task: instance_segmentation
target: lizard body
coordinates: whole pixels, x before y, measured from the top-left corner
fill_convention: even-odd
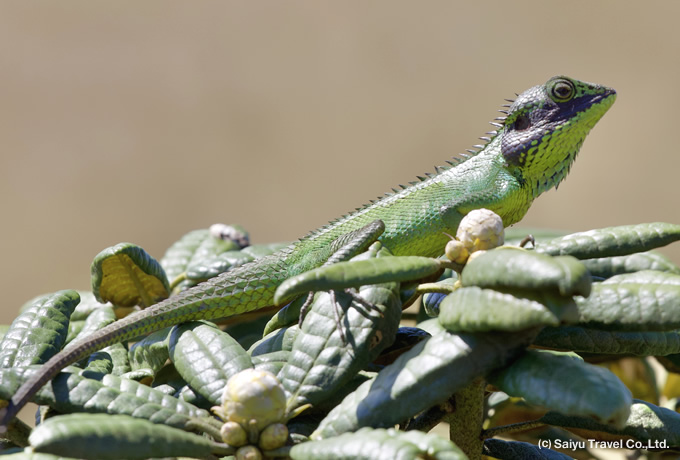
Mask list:
[[[19,389],[1,415],[4,427],[38,389],[65,367],[112,343],[124,341],[173,325],[197,319],[217,319],[272,306],[275,289],[286,279],[322,265],[354,240],[365,227],[382,220],[384,231],[378,239],[396,255],[440,256],[448,238],[443,232],[455,233],[461,218],[473,209],[488,208],[502,217],[505,227],[522,219],[535,197],[564,179],[587,134],[614,102],[616,95],[613,89],[560,76],[524,92],[509,106],[497,128],[475,154],[390,194],[311,233],[297,242],[273,254],[236,268],[146,309],[111,324],[54,356],[44,364],[41,372],[36,374]]]

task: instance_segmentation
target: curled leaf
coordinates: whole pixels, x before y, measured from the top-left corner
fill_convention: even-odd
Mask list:
[[[140,247],[130,243],[121,243],[100,252],[95,258],[91,266],[93,294],[101,302],[109,301],[116,306],[129,307],[136,305],[147,307],[169,296],[169,285],[164,271],[160,264]]]

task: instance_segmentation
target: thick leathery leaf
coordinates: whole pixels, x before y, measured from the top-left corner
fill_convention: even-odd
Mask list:
[[[67,339],[69,319],[80,299],[78,292],[71,290],[63,290],[34,299],[32,305],[19,315],[13,322],[0,343],[0,367],[5,368],[16,366],[25,366],[44,363],[61,349]]]
[[[416,280],[435,275],[444,269],[442,263],[437,259],[413,256],[404,256],[400,257],[381,257],[343,262],[321,267],[290,278],[283,282],[276,291],[274,300],[275,304],[280,305],[300,294],[311,291],[322,291],[335,290],[389,282],[398,282]]]
[[[315,404],[323,400],[353,378],[356,373],[378,356],[381,351],[393,342],[401,316],[401,304],[399,300],[398,283],[387,283],[382,285],[365,286],[360,289],[359,296],[373,306],[362,305],[346,293],[337,293],[336,298],[339,305],[333,303],[329,294],[323,292],[313,304],[295,338],[288,362],[277,376],[289,396],[288,411],[307,403]],[[343,329],[344,338],[338,330],[336,314],[340,316],[340,324]]]
[[[544,447],[540,447],[526,442],[510,441],[506,441],[498,439],[488,439],[484,441],[484,447],[483,454],[489,457],[501,459],[545,460],[569,460],[573,458],[566,455]]]
[[[456,332],[483,332],[495,330],[502,331],[518,331],[538,326],[558,326],[561,319],[539,301],[523,297],[518,297],[508,293],[503,293],[490,289],[482,289],[478,287],[465,287],[455,291],[442,301],[439,322],[448,330]],[[566,298],[561,301],[567,306],[571,300]]]
[[[2,324],[0,326],[0,342],[10,328],[10,325]]]
[[[160,423],[181,428],[185,427],[191,418],[198,417],[205,419],[210,417],[207,412],[192,405],[137,382],[110,375],[87,373],[87,377],[69,372],[62,372],[53,379],[51,384],[43,387],[32,400],[38,404],[50,406],[62,413],[81,412],[96,412],[110,414],[124,414],[146,419],[155,423]],[[38,370],[38,366],[0,370],[0,399],[9,399],[21,384]]]
[[[30,443],[36,452],[42,452],[60,455],[69,455],[84,459],[104,460],[109,459],[146,459],[152,457],[176,457],[183,456],[203,458],[211,454],[211,442],[206,438],[174,428],[123,415],[83,414],[72,414],[50,418],[34,429],[29,438]]]
[[[449,294],[453,292],[457,289],[456,285],[458,278],[454,273],[454,276],[449,275],[448,277],[438,280],[437,282],[418,285],[418,292],[425,292],[422,298],[422,306],[429,317],[437,317],[439,314],[442,300]]]
[[[446,331],[446,330],[441,324],[437,318],[432,318],[424,321],[419,322],[417,325],[418,327],[433,336]]]
[[[263,332],[263,336],[266,336],[278,329],[295,324],[299,322],[300,311],[307,299],[307,296],[300,296],[276,312],[265,326]]]
[[[588,269],[592,276],[604,278],[608,278],[615,275],[626,273],[631,273],[644,270],[651,270],[662,271],[676,274],[680,274],[680,268],[676,265],[667,257],[655,251],[644,252],[621,256],[587,259],[582,261]]]
[[[399,423],[432,406],[443,401],[478,377],[483,376],[503,365],[524,349],[525,345],[533,338],[534,331],[521,333],[454,334],[443,332],[424,340],[402,355],[392,364],[384,368],[375,379],[366,382],[347,397],[326,416],[312,436],[315,439],[327,438],[366,426],[385,427]]]
[[[609,330],[646,331],[665,331],[680,328],[680,275],[653,271],[643,271],[634,273],[618,275],[600,283],[594,283],[591,295],[587,298],[576,298],[580,316],[579,322],[581,326]]]
[[[170,280],[173,280],[186,271],[188,266],[199,261],[224,252],[239,249],[239,245],[235,242],[231,240],[224,240],[212,235],[209,229],[199,229],[187,233],[167,249],[160,262]]]
[[[469,262],[462,271],[461,280],[464,287],[475,286],[484,288],[504,290],[514,289],[552,291],[564,296],[581,295],[586,296],[590,293],[591,285],[591,277],[584,265],[576,259],[568,256],[554,257],[514,248],[498,248],[484,253]]]
[[[511,396],[522,397],[528,402],[568,415],[590,417],[601,422],[622,426],[628,417],[632,400],[631,392],[616,376],[606,369],[588,364],[576,355],[537,350],[529,350],[510,365],[489,375],[489,382]]]
[[[199,282],[204,281],[236,267],[273,253],[277,250],[287,246],[289,243],[274,243],[262,245],[254,245],[246,247],[241,250],[229,250],[221,253],[209,254],[199,257],[198,253],[186,268],[186,273],[187,283],[183,283],[183,285],[195,284]]]
[[[224,388],[228,379],[235,374],[245,369],[252,368],[251,358],[236,340],[213,325],[203,322],[191,322],[175,326],[172,330],[169,340],[170,357],[180,375],[195,391],[215,405],[219,405]]]
[[[79,290],[77,291],[80,296],[80,301],[73,312],[70,319],[72,322],[75,321],[84,320],[92,313],[101,308],[109,308],[114,306],[109,303],[101,303],[96,299],[91,291],[85,291]]]
[[[546,242],[537,246],[537,252],[552,255],[569,255],[582,259],[596,258],[617,256],[646,251],[669,244],[680,239],[680,225],[657,222],[632,225],[610,227],[575,233]]]
[[[252,357],[282,350],[288,351],[292,350],[293,345],[295,338],[300,330],[297,324],[292,326],[276,330],[252,345],[248,352]]]
[[[276,242],[272,243],[251,245],[242,249],[242,252],[251,256],[256,259],[264,257],[272,254],[290,245],[290,242]]]
[[[315,460],[323,458],[329,460],[409,460],[417,458],[424,458],[445,460],[462,460],[467,458],[463,452],[453,443],[434,434],[428,434],[416,431],[403,432],[392,429],[379,429],[363,428],[354,433],[346,433],[339,436],[325,440],[300,443],[294,446],[290,451],[290,455],[293,460]]]
[[[85,320],[83,326],[78,333],[73,339],[73,341],[78,341],[82,340],[91,334],[97,331],[115,321],[116,319],[115,313],[112,306],[106,306],[102,305],[101,308],[92,311]]]
[[[275,375],[277,375],[290,358],[290,351],[286,350],[280,350],[258,355],[252,357],[253,367],[259,370],[265,370]]]
[[[576,326],[564,326],[555,328],[551,327],[543,329],[534,340],[534,344],[540,347],[561,350],[569,350],[581,353],[618,354],[642,356],[663,356],[680,352],[680,331],[675,330],[665,332],[609,331]]]
[[[146,337],[132,346],[129,352],[129,356],[132,370],[136,370],[148,368],[155,374],[163,367],[169,357],[169,346],[168,342],[170,334],[172,328],[170,327],[155,332]]]
[[[105,249],[96,256],[91,265],[92,283],[92,288],[95,298],[101,302],[109,301],[116,306],[129,307],[137,305],[147,307],[169,296],[169,284],[165,272],[160,264],[140,247],[130,243],[120,243],[112,247]]]
[[[680,449],[680,414],[665,408],[662,408],[641,400],[634,400],[629,417],[624,427],[618,428],[611,425],[602,424],[588,418],[570,417],[554,412],[549,412],[539,420],[544,423],[561,427],[586,439],[605,440],[609,441],[616,440],[624,441],[620,447],[627,448],[662,449]],[[641,442],[643,446],[637,446],[633,443],[629,445],[630,439]],[[666,445],[658,445],[664,441]]]
[[[216,276],[233,268],[255,260],[255,258],[248,254],[246,254],[239,250],[231,250],[221,253],[208,255],[191,262],[186,269],[186,278],[194,283],[201,282]]]

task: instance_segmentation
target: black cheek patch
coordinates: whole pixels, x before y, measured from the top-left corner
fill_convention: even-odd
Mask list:
[[[524,164],[527,151],[532,147],[537,146],[542,137],[545,135],[545,131],[538,129],[530,129],[525,131],[514,131],[506,132],[503,137],[501,143],[501,151],[505,160],[509,165],[518,166]]]

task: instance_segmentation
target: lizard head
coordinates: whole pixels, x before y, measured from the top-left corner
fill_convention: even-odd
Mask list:
[[[520,94],[510,106],[503,124],[499,131],[501,138],[501,151],[505,162],[509,168],[531,187],[535,196],[559,184],[567,174],[587,134],[615,101],[616,93],[612,88],[580,81],[563,76],[557,76],[548,80],[545,84],[533,87]]]

